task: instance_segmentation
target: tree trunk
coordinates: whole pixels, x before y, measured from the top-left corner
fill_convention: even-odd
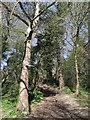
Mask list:
[[[87,85],[88,89],[90,86],[90,20],[88,20],[88,44],[87,48],[88,52],[88,67],[87,72],[88,70],[87,75],[87,82],[88,80]],[[90,2],[88,2],[88,19],[90,19]]]
[[[25,47],[23,61],[22,67],[21,78],[20,82],[19,95],[17,107],[17,111],[20,110],[23,112],[26,112],[27,113],[29,109],[28,96],[28,80],[29,72],[28,72],[30,64],[30,59],[31,45],[31,39],[30,40],[28,38],[25,44]],[[32,37],[32,33],[30,37],[30,38]]]
[[[60,90],[64,88],[64,81],[63,77],[62,68],[60,57],[60,51],[61,50],[57,49],[57,57],[58,69],[58,73],[59,85]]]
[[[79,81],[78,68],[77,58],[76,49],[76,43],[74,41],[74,52],[75,64],[76,77],[77,82],[76,87],[76,94],[78,97],[79,93]]]
[[[0,38],[2,38],[2,4],[0,2]],[[2,44],[0,39],[0,81],[2,77],[1,70],[1,59],[2,55],[1,57],[2,51]],[[2,119],[2,106],[0,102],[0,107],[1,105],[0,110],[0,119]],[[0,83],[0,101],[2,98],[2,94],[1,85],[1,81]]]
[[[57,63],[58,63],[58,69],[57,72],[58,72],[58,79],[59,79],[59,87],[61,91],[64,88],[64,78],[63,79],[62,62],[61,62],[61,51],[60,51],[60,46],[59,46],[59,43],[61,44],[60,42],[62,41],[57,41],[57,46],[58,46],[57,48]],[[62,15],[62,9],[61,9],[61,6],[62,6],[60,2],[57,2],[57,16],[60,17]],[[60,22],[62,23],[62,21],[59,21],[59,23],[58,24],[60,24]],[[63,45],[64,43],[62,43]],[[64,50],[64,49],[63,50]],[[63,51],[64,52],[64,51]]]
[[[2,38],[2,4],[0,2],[0,38]],[[1,74],[1,59],[2,49],[1,51],[2,46],[1,39],[0,41],[0,74]],[[0,76],[1,76],[1,75],[0,75]]]
[[[28,27],[30,28],[27,29],[27,33],[28,32],[26,37],[25,44],[24,54],[22,66],[21,77],[19,90],[19,94],[17,106],[16,110],[18,111],[22,111],[25,115],[26,114],[29,112],[29,108],[28,93],[28,81],[29,73],[30,61],[31,47],[31,42],[33,31],[34,30],[39,19],[39,17],[37,18],[33,21],[34,22],[30,24],[32,25]],[[37,1],[36,5],[36,9],[35,14],[36,17],[39,13],[39,4]]]

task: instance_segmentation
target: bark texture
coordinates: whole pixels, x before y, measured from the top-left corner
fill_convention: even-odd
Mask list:
[[[88,76],[87,74],[88,78],[88,82],[87,85],[89,89],[90,85],[90,2],[88,2],[88,19],[89,17],[88,24],[88,47],[87,45],[88,53]]]
[[[38,17],[37,19],[35,19],[31,24],[30,23],[28,28],[27,31],[27,35],[25,41],[25,46],[23,60],[22,66],[21,77],[19,90],[19,94],[17,106],[16,110],[19,111],[21,111],[26,114],[29,112],[29,108],[28,93],[28,81],[29,73],[30,61],[31,47],[31,42],[32,36],[34,29],[35,28],[37,23],[39,19]],[[39,13],[39,4],[37,1],[36,5],[36,9],[35,14],[36,17]]]
[[[57,57],[58,69],[58,73],[59,85],[60,90],[64,88],[64,82],[62,70],[62,66],[60,58],[60,49],[58,47],[57,52]]]
[[[25,47],[23,61],[22,67],[21,78],[20,82],[19,95],[17,107],[17,111],[20,110],[27,113],[29,109],[28,96],[28,80],[29,72],[28,72],[30,64],[30,59],[31,45],[31,40],[27,39],[26,44],[25,42]],[[32,37],[32,33],[31,36],[29,37]]]
[[[75,65],[76,77],[77,82],[76,89],[76,94],[78,97],[79,93],[79,81],[78,68],[77,58],[76,47],[76,42],[74,42],[74,53]]]
[[[58,71],[56,72],[58,72],[59,86],[60,90],[64,88],[64,81],[62,67],[61,56],[61,52],[60,48],[61,44],[61,39],[60,42],[58,39],[57,41],[57,59],[58,67]],[[59,2],[57,2],[57,15],[59,18],[62,14],[61,3]],[[59,24],[61,22],[62,24],[62,21],[59,21]],[[64,53],[64,49],[63,47],[63,51]],[[59,44],[60,44],[60,45],[59,45]]]

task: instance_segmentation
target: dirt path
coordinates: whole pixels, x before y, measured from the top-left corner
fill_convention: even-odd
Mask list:
[[[63,93],[60,94],[60,93],[53,94],[54,93],[50,92],[53,93],[48,95],[48,97],[45,96],[41,102],[36,105],[37,104],[32,104],[31,107],[31,111],[32,111],[30,115],[29,114],[29,118],[33,118],[33,120],[35,119],[36,120],[49,120],[53,119],[51,120],[70,119],[68,120],[72,119],[71,120],[75,119],[78,120],[76,119],[83,120],[88,120],[88,107],[86,107],[84,108],[79,105],[80,104],[76,102],[75,98],[74,98],[67,94]],[[50,93],[49,87],[47,90],[44,86],[44,93],[45,91],[45,90]],[[51,88],[51,90],[52,91],[53,90],[53,92],[55,93],[56,89],[55,90],[55,92],[54,89]]]

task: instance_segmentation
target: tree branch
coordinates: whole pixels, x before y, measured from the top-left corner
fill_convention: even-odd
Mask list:
[[[28,26],[29,26],[29,23],[24,19],[22,18],[24,17],[22,17],[18,14],[15,12],[13,12],[13,15],[23,22]],[[7,12],[12,12],[12,11],[5,3],[1,2],[4,7],[9,11]]]
[[[26,16],[30,21],[31,23],[32,20],[28,14],[23,7],[22,3],[20,2],[18,2],[21,9]]]
[[[83,16],[82,21],[81,19],[80,25],[79,23],[77,27],[77,31],[76,35],[73,36],[73,38],[75,38],[79,32],[79,31],[81,28],[83,24],[83,20],[84,20],[88,12],[88,10]]]
[[[36,16],[31,20],[33,21],[46,11],[48,8],[55,4],[55,2],[54,2],[48,6],[44,9]]]
[[[19,1],[18,0],[12,10],[11,14],[10,15],[10,21],[12,16],[12,15],[14,12],[15,8],[17,5]]]
[[[87,43],[82,47],[86,48],[85,47],[90,45],[90,38]]]

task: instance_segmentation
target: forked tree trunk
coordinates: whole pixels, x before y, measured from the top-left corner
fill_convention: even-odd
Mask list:
[[[35,19],[31,25],[31,26],[28,27],[32,27],[27,29],[30,30],[27,34],[26,40],[25,41],[25,45],[24,54],[22,66],[21,77],[20,83],[19,94],[17,106],[16,110],[18,111],[22,111],[25,115],[26,114],[29,112],[29,108],[28,93],[28,84],[29,70],[28,72],[30,65],[30,60],[31,46],[31,42],[33,31],[36,26],[37,23],[39,19],[39,17]],[[36,17],[39,13],[39,4],[37,1],[36,5],[36,9],[35,14]]]
[[[60,50],[61,49],[57,48],[57,57],[58,69],[58,73],[59,85],[60,90],[62,90],[64,87],[64,82],[62,70],[62,66],[60,58]]]
[[[76,77],[77,82],[76,87],[76,94],[78,97],[79,93],[79,81],[78,68],[77,58],[76,47],[76,43],[74,41],[74,53],[75,65]]]

